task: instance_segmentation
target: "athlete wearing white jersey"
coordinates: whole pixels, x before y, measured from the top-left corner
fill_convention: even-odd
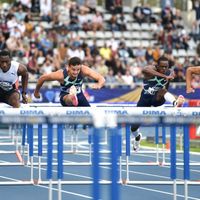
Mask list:
[[[12,61],[11,58],[9,51],[6,50],[0,51],[0,102],[2,102],[6,103],[15,108],[21,107],[20,106],[20,95],[16,84],[20,75],[22,77],[21,82],[22,80],[22,101],[23,103],[27,103],[26,90],[27,90],[28,78],[28,72],[25,66],[15,61]]]

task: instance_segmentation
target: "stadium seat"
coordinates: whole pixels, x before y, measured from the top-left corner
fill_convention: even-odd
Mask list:
[[[137,23],[133,23],[132,25],[132,29],[137,31],[141,31],[141,26]]]

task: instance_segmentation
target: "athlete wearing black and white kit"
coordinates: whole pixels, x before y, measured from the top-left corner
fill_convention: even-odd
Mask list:
[[[0,102],[8,103],[9,96],[14,93],[16,92],[19,93],[19,91],[17,89],[15,84],[18,80],[18,76],[17,72],[20,64],[19,63],[15,61],[11,61],[11,65],[9,70],[7,72],[3,72],[1,68],[0,69]]]
[[[87,107],[91,106],[90,105],[83,93],[82,88],[83,80],[83,78],[80,72],[77,77],[73,81],[68,75],[66,67],[63,71],[64,79],[64,83],[62,83],[60,84],[61,88],[60,97],[60,101],[63,107],[64,106],[68,106],[63,99],[64,96],[70,93],[69,91],[72,85],[73,87],[73,84],[76,88],[77,92],[78,103],[78,106]]]
[[[26,93],[28,82],[28,72],[26,67],[22,64],[15,61],[12,61],[11,58],[10,52],[6,50],[2,50],[1,52],[0,50],[0,102],[2,102],[6,103],[14,108],[19,108],[20,106],[20,96],[19,92],[14,84],[18,81],[18,77],[21,76],[21,90],[22,100],[23,104],[28,102],[28,97],[27,99]]]

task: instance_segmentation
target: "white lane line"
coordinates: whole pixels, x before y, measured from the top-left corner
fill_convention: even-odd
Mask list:
[[[81,194],[68,191],[64,190],[61,190],[63,194],[64,193],[72,195],[77,196],[88,199],[92,199],[92,197],[90,196],[85,195]],[[2,178],[15,182],[21,182],[21,180],[11,178],[3,176],[0,176]],[[47,189],[49,189],[49,187],[48,186],[40,185],[31,185],[34,186],[39,187]],[[57,188],[53,188],[54,191],[58,191],[58,189]]]
[[[165,192],[161,190],[157,190],[144,187],[137,186],[131,185],[125,185],[126,187],[130,187],[139,189],[148,191],[153,192],[164,194],[168,195],[173,196],[173,193],[167,192]],[[188,199],[195,200],[199,200],[199,198],[191,197],[188,196]],[[185,198],[185,196],[183,195],[177,194],[176,196],[178,197]],[[166,199],[164,198],[162,197],[162,199]]]
[[[142,189],[146,190],[153,191],[161,193],[168,194],[172,195],[172,193],[170,193],[158,190],[151,189],[143,187],[136,186],[130,185],[126,185],[129,187],[133,187]],[[151,174],[144,173],[132,171],[130,172],[135,173],[139,173],[143,175],[147,175],[152,176],[162,177],[163,178],[162,176],[153,175]],[[73,176],[82,177],[91,179],[91,177],[83,176],[75,174],[70,173],[66,173],[64,174],[69,174]],[[188,197],[191,199],[196,200],[200,200],[193,197]],[[83,156],[87,156],[89,155],[81,154],[76,154],[79,155]],[[101,168],[110,169],[110,167],[109,167],[103,167]],[[110,159],[107,157],[102,157],[102,158],[106,159]],[[179,195],[177,196],[183,197],[183,195]],[[54,172],[57,172],[57,170],[54,170]],[[150,157],[152,156],[147,156]],[[45,170],[47,169],[42,169]],[[125,171],[127,170],[122,170]],[[44,187],[46,186],[41,186]],[[69,160],[68,162],[70,162]],[[165,178],[167,177],[163,177]],[[47,186],[46,188],[48,188]]]
[[[83,195],[81,194],[68,191],[64,190],[61,190],[62,193],[68,194],[72,195],[77,196],[88,199],[92,199],[94,198],[86,195]],[[36,186],[44,188],[49,189],[49,187],[42,185],[36,185]],[[56,188],[54,188],[51,190],[58,191],[58,189]]]

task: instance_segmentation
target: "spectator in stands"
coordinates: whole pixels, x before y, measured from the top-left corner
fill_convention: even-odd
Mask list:
[[[84,60],[85,56],[85,52],[84,52],[80,43],[79,42],[75,42],[75,40],[70,47],[68,49],[67,56],[68,58],[77,57],[81,59],[82,60]]]
[[[121,73],[119,70],[115,76],[116,79],[118,84],[124,85],[125,83],[125,81],[124,81],[122,73]]]
[[[6,42],[5,37],[1,32],[0,35],[0,50],[2,50],[6,49]]]
[[[43,35],[40,41],[40,44],[43,51],[46,56],[48,52],[51,51],[52,51],[53,47],[53,43],[52,38],[49,37],[46,32],[43,32]]]
[[[192,65],[195,66],[199,66],[200,65],[200,61],[198,56],[195,56],[191,62]]]
[[[134,54],[136,58],[139,57],[145,57],[145,48],[144,50],[142,46],[138,46],[140,47],[137,47]]]
[[[133,82],[134,84],[132,73],[131,75],[130,69],[127,69],[124,75],[122,75],[122,79],[124,80],[124,84],[129,85],[127,86],[133,87]]]
[[[100,51],[96,44],[96,40],[93,40],[93,44],[90,46],[91,54],[94,58],[95,57],[98,55],[100,55],[100,52],[98,51]]]
[[[119,31],[120,27],[117,21],[117,16],[116,15],[112,15],[110,19],[108,21],[108,29],[111,31]]]
[[[122,31],[126,31],[127,29],[126,24],[128,23],[125,17],[123,12],[119,15],[117,15],[117,23],[119,26],[119,30]]]
[[[123,10],[122,0],[114,0],[114,13],[116,14],[120,14],[124,11]]]
[[[97,1],[98,0],[85,0],[85,5],[88,9],[89,7],[89,13],[96,13]]]
[[[44,55],[43,51],[39,50],[37,54],[37,63],[40,68],[44,63],[46,59],[46,57]]]
[[[84,63],[85,63],[89,66],[93,65],[94,61],[95,56],[94,58],[91,54],[91,50],[87,45],[84,49],[85,56],[84,59]]]
[[[24,21],[26,14],[23,10],[22,5],[19,5],[16,12],[14,14],[18,22],[19,21]]]
[[[185,49],[187,51],[189,47],[189,44],[188,43],[190,39],[189,35],[188,35],[184,29],[181,31],[180,40],[181,44],[181,48]]]
[[[142,5],[142,13],[144,17],[144,21],[148,23],[152,22],[151,21],[155,22],[155,20],[152,16],[152,11],[149,5],[149,4],[146,3],[143,7]]]
[[[29,37],[30,37],[31,33],[33,32],[34,26],[31,20],[32,18],[30,14],[31,13],[27,13],[27,15],[26,15],[24,20],[25,26],[25,35]]]
[[[123,76],[125,73],[125,67],[119,58],[118,59],[116,55],[114,62],[114,66],[113,64],[112,68],[114,72],[114,75],[118,75],[117,74],[119,75],[118,73],[120,73],[120,75],[120,79],[122,74]]]
[[[174,77],[173,82],[185,82],[185,72],[182,64],[181,64],[177,62],[175,65],[174,70]]]
[[[175,14],[173,16],[173,28],[176,29],[184,29],[184,23],[181,15],[181,11],[180,10],[175,8],[175,13],[174,11]]]
[[[113,0],[105,0],[105,6],[106,10],[107,10],[113,13],[113,7],[114,3]]]
[[[115,78],[114,73],[112,69],[110,68],[108,71],[108,73],[105,78],[106,79],[106,83],[111,86],[112,86],[117,83],[116,76]]]
[[[143,13],[141,4],[138,4],[135,8],[134,6],[133,13],[133,17],[136,21],[137,22],[140,24],[144,22],[144,14]]]
[[[102,14],[98,11],[96,11],[94,16],[92,18],[91,22],[92,30],[95,31],[99,30],[103,30],[103,18]]]
[[[95,66],[96,64],[97,67],[96,68],[97,72],[103,76],[103,77],[107,77],[106,76],[108,73],[108,68],[105,64],[105,60],[100,56],[97,56],[95,60],[96,60]]]
[[[91,21],[88,14],[85,10],[81,9],[80,8],[80,12],[78,17],[79,23],[81,30],[86,31],[92,30],[91,29]]]
[[[195,20],[192,24],[192,29],[190,33],[190,35],[194,40],[196,43],[198,39],[199,41],[200,39],[200,26],[199,21],[197,21]]]
[[[27,12],[29,11],[32,5],[32,1],[30,0],[20,0],[20,2],[24,10]]]
[[[118,51],[118,55],[123,64],[127,65],[128,61],[128,58],[131,58],[129,57],[133,58],[134,56],[132,50],[133,49],[128,48],[125,43],[126,42],[120,42],[119,45]]]
[[[49,23],[50,22],[52,21],[52,1],[50,0],[40,0],[40,11],[41,21],[45,21]]]
[[[155,62],[156,60],[156,63],[161,55],[161,50],[159,46],[157,45],[156,45],[153,50],[153,58]]]
[[[67,48],[65,44],[65,42],[60,42],[62,43],[58,43],[58,48],[57,49],[60,55],[61,61],[62,64],[64,62],[67,55]]]
[[[41,66],[40,70],[41,74],[49,74],[54,71],[55,71],[55,68],[53,64],[53,60],[49,58],[48,57],[42,66]]]
[[[191,1],[193,2],[193,8],[195,11],[196,16],[196,20],[199,21],[200,19],[200,4],[199,0],[195,0]]]
[[[78,18],[79,8],[76,3],[72,2],[74,3],[71,3],[70,12],[69,10],[70,14],[70,19],[69,26],[69,30],[73,31],[77,31],[79,30],[81,26],[79,22],[79,16]]]
[[[166,29],[173,24],[173,15],[172,10],[169,4],[168,4],[162,9],[161,16],[162,22],[164,29]]]
[[[146,48],[145,58],[148,63],[148,64],[152,64],[153,60],[154,60],[153,57],[153,50],[151,46],[150,46]]]
[[[103,47],[101,47],[99,52],[102,57],[103,58],[107,61],[111,60],[112,52],[110,47],[105,43]]]
[[[143,67],[142,64],[141,64],[138,62],[139,58],[136,58],[136,62],[133,63],[130,67],[131,74],[133,77],[134,82],[139,82],[141,81],[143,77],[142,72]]]
[[[123,9],[122,0],[106,0],[105,3],[106,9],[112,13],[113,14],[119,14],[123,12]]]

